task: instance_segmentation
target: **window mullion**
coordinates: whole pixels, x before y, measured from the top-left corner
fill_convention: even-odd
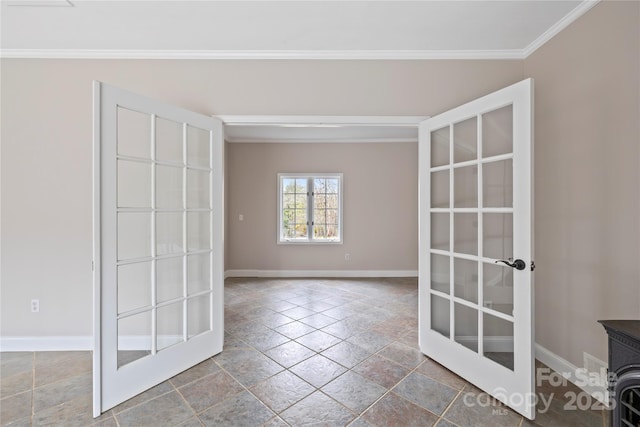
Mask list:
[[[313,208],[314,200],[314,189],[313,185],[314,181],[312,177],[309,176],[307,186],[308,191],[307,204],[307,212],[308,226],[307,230],[308,234],[308,240],[311,241],[313,240],[313,230],[315,219],[313,214],[314,212]]]

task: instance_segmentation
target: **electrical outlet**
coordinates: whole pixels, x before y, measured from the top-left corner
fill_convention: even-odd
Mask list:
[[[345,261],[349,262],[351,258],[351,257],[350,253],[345,253],[344,257]]]
[[[39,300],[37,299],[32,299],[31,302],[31,312],[34,313],[38,313],[39,311]]]

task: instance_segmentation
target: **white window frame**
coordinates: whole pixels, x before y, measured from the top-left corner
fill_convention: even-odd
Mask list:
[[[343,244],[343,173],[278,173],[278,211],[277,244]],[[329,239],[313,239],[313,208],[314,202],[313,179],[329,178],[338,180],[338,234],[337,238]],[[307,217],[308,221],[306,238],[289,238],[284,236],[283,219],[283,180],[290,178],[298,179],[305,178],[308,182]]]

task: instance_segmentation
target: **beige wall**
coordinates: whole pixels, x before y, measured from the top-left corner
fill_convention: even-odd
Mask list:
[[[536,341],[579,367],[583,364],[583,351],[606,361],[606,334],[596,320],[610,318],[640,318],[640,198],[639,187],[640,107],[640,2],[602,2],[525,60],[525,77],[535,78],[535,163],[536,311]]]
[[[288,270],[372,270],[417,271],[418,259],[418,184],[417,143],[285,144],[235,144],[228,144],[229,160],[227,164],[230,189],[228,209],[229,239],[227,269]],[[303,245],[277,244],[277,176],[278,172],[343,173],[343,245]],[[345,262],[345,253],[351,254],[351,261]],[[244,214],[244,221],[238,221],[238,214]]]
[[[581,367],[583,350],[606,361],[606,338],[596,319],[640,317],[640,175],[640,105],[639,62],[640,10],[639,2],[605,2],[598,5],[524,61],[249,61],[1,60],[2,146],[0,335],[6,336],[67,336],[91,334],[91,80],[98,79],[206,114],[431,115],[530,76],[535,79],[536,93],[536,304],[536,339],[541,345]],[[415,159],[409,158],[412,144],[348,144],[335,147],[227,144],[227,269],[417,269],[415,241],[397,242],[387,233],[385,239],[404,254],[392,259],[385,256],[385,246],[365,247],[355,236],[364,229],[358,218],[372,221],[361,204],[348,201],[345,206],[345,244],[335,248],[308,248],[316,256],[308,258],[292,247],[275,247],[275,175],[287,158],[299,158],[297,150],[311,150],[328,160],[335,160],[331,153],[344,153],[351,161],[333,166],[345,170],[345,190],[362,199],[362,181],[384,155],[394,157],[393,168],[406,161],[415,171]],[[265,202],[259,206],[240,191],[255,179],[255,168],[264,172]],[[403,233],[415,226],[415,205],[409,208]],[[40,298],[41,313],[29,313],[29,300]],[[346,250],[352,254],[351,264],[343,262]],[[245,213],[244,225],[237,221],[237,213]],[[401,181],[409,183],[408,168]],[[396,197],[385,209],[395,208]],[[269,162],[256,161],[262,154]]]
[[[536,193],[536,339],[541,345],[581,367],[583,350],[606,360],[606,338],[596,319],[640,317],[640,175],[639,2],[605,2],[598,5],[524,61],[251,61],[1,60],[2,146],[0,335],[6,336],[67,336],[91,334],[91,82],[94,78],[206,114],[431,115],[530,76],[535,79],[536,111]],[[362,204],[345,204],[345,245],[332,248],[309,248],[315,257],[310,258],[290,247],[275,247],[275,172],[284,167],[281,160],[298,156],[297,150],[311,150],[327,160],[335,160],[331,153],[345,153],[349,162],[334,165],[345,170],[345,190],[362,199],[362,181],[384,154],[396,159],[390,167],[407,161],[415,171],[415,159],[408,158],[413,144],[348,144],[335,147],[227,144],[227,268],[242,269],[417,269],[415,241],[399,242],[385,234],[393,248],[401,248],[403,255],[390,259],[382,245],[365,248],[355,237],[363,228],[359,216],[371,222]],[[254,168],[265,172],[265,203],[258,207],[240,191],[255,179]],[[403,233],[415,226],[415,206],[409,208]],[[29,300],[40,298],[41,313],[29,313]],[[350,264],[343,262],[347,249],[353,256]],[[237,222],[237,213],[245,213],[244,225]],[[245,246],[251,241],[263,252]],[[408,169],[401,179],[408,184]],[[383,209],[396,208],[395,200]],[[262,213],[265,226],[256,221]],[[256,161],[261,154],[270,161]]]
[[[0,332],[1,336],[58,336],[91,335],[92,291],[91,256],[91,162],[92,80],[96,79],[206,114],[363,115],[431,115],[520,80],[523,72],[523,61],[245,61],[165,60],[11,60],[1,59],[2,147],[1,171],[2,225]],[[28,312],[31,298],[40,298],[41,311],[38,315]],[[346,229],[345,242],[349,242],[357,224]],[[405,269],[408,258],[397,265],[386,265],[390,269]],[[231,229],[226,242],[233,252],[234,233]],[[360,254],[354,251],[352,265],[361,262]],[[226,196],[233,203],[231,188]],[[235,149],[228,144],[230,158]],[[322,261],[325,268],[333,261]],[[251,268],[237,264],[234,268]]]

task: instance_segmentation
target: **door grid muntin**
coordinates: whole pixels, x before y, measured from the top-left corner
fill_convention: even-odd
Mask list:
[[[186,342],[201,333],[212,330],[213,254],[212,166],[213,140],[212,131],[194,127],[186,123],[180,123],[151,114],[135,112],[144,115],[148,120],[149,132],[148,157],[143,156],[144,150],[137,151],[137,157],[120,152],[121,131],[118,125],[117,164],[127,163],[149,166],[149,201],[138,201],[139,206],[122,206],[120,199],[127,190],[118,186],[117,210],[118,228],[121,224],[121,214],[146,216],[149,223],[148,233],[149,255],[137,257],[121,257],[122,248],[118,245],[116,267],[150,263],[150,280],[149,304],[121,311],[119,303],[117,312],[118,334],[118,351],[131,351],[131,347],[139,347],[137,357],[124,357],[122,364],[118,356],[118,368],[139,358],[154,354],[180,342]],[[157,125],[159,121],[174,123],[180,126],[181,161],[157,160]],[[180,292],[175,297],[161,300],[158,294],[158,262],[181,260]],[[180,173],[180,200],[178,204],[158,206],[157,200],[164,188],[158,188],[158,168]],[[180,230],[180,245],[159,250],[160,243],[158,239],[160,225],[158,219],[172,216],[179,219],[179,224],[174,221]],[[124,324],[134,318],[147,317],[150,342],[144,337],[141,341],[134,332],[133,338],[125,336],[126,331],[122,331]],[[204,269],[209,270],[203,276],[207,284],[192,292],[190,284],[190,263],[198,257],[206,260]],[[194,248],[191,239],[200,233],[198,227],[193,228],[191,218],[195,216],[204,217],[208,234],[203,248],[201,235],[199,244]],[[207,134],[204,139],[207,153],[205,160],[193,154],[195,143],[193,135],[198,132]],[[195,310],[204,314],[199,320],[191,314]],[[206,327],[192,325],[202,322],[202,318],[206,319]],[[202,186],[201,190],[192,190],[194,182]],[[118,112],[134,110],[118,106]],[[170,310],[166,320],[162,323],[163,313]],[[125,292],[118,282],[118,293]],[[133,328],[139,331],[140,325],[136,324]],[[181,327],[174,328],[177,320]]]
[[[431,329],[464,346],[513,370],[513,362],[497,360],[492,350],[496,348],[513,352],[514,348],[499,337],[493,340],[485,332],[505,333],[505,324],[512,327],[505,334],[513,339],[513,281],[508,270],[495,264],[496,258],[505,259],[513,254],[506,254],[504,246],[500,257],[485,257],[484,226],[485,217],[490,218],[494,216],[510,217],[512,221],[503,221],[502,229],[512,241],[509,253],[513,251],[513,198],[507,194],[513,191],[513,157],[512,134],[509,152],[491,147],[489,157],[483,157],[483,125],[485,117],[493,113],[508,110],[511,115],[513,106],[507,105],[466,118],[431,131],[432,140],[430,173],[431,179],[430,213],[432,218],[436,218],[440,226],[436,227],[431,223],[430,269],[432,276],[430,280],[431,308]],[[500,277],[511,277],[511,281],[503,279],[497,282],[503,287],[511,289],[511,306],[495,308],[492,302],[485,300],[485,292],[493,282],[484,282],[485,269],[502,268]],[[485,169],[495,168],[499,164],[511,182],[503,190],[503,203],[485,203],[484,199],[489,190],[483,183]],[[465,150],[456,153],[456,126],[464,125],[462,136],[470,136],[470,122],[475,127],[474,144],[461,144]],[[462,248],[460,236],[456,236],[456,231],[468,225],[471,218],[471,228],[478,231],[468,245]],[[476,262],[475,272],[469,277],[459,278],[457,264]],[[433,257],[448,257],[448,274],[443,274],[442,258],[440,258],[440,270],[434,278]],[[460,290],[457,282],[464,284],[475,283],[474,295],[467,289]],[[448,240],[440,228],[448,215]],[[475,173],[475,186],[461,186],[461,178],[472,182]],[[476,320],[460,323],[457,313]],[[461,199],[458,192],[465,189],[471,200]],[[437,188],[438,184],[448,187],[444,190]],[[498,323],[503,324],[499,329],[494,326]],[[439,146],[447,144],[446,151]],[[485,323],[491,326],[485,331]],[[443,320],[443,316],[448,316],[448,321]],[[434,243],[434,236],[437,232],[438,236]],[[444,301],[449,304],[445,309]],[[443,286],[447,280],[449,286]]]

